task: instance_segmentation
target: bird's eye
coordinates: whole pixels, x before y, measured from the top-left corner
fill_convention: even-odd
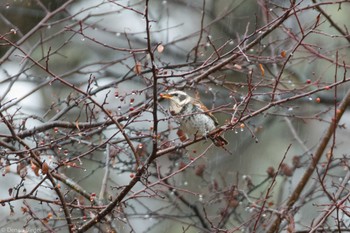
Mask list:
[[[176,93],[174,93],[173,96],[177,97],[179,95]]]

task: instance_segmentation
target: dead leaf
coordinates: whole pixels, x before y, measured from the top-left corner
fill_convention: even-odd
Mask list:
[[[259,62],[259,66],[261,73],[261,75],[264,76],[265,75],[265,71],[262,64],[260,63]]]
[[[135,67],[134,68],[134,72],[138,75],[140,75],[142,72],[142,66],[140,62],[138,61],[137,60]]]

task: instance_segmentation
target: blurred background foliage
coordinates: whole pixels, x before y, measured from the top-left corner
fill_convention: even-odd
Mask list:
[[[198,95],[209,108],[227,106],[231,109],[246,97],[248,92],[247,80],[252,72],[257,91],[249,106],[249,112],[253,112],[268,103],[272,85],[282,68],[285,54],[294,53],[282,72],[278,98],[296,95],[342,79],[347,71],[338,67],[336,77],[334,62],[349,64],[349,43],[322,15],[320,25],[302,43],[311,46],[294,48],[298,42],[293,36],[301,38],[300,26],[309,31],[314,25],[319,12],[307,7],[313,1],[300,1],[299,8],[306,7],[304,11],[298,13],[298,19],[291,17],[256,45],[245,52],[250,58],[243,56],[201,81],[193,83],[181,74],[198,68],[223,45],[222,54],[229,51],[248,35],[252,34],[250,41],[258,37],[256,30],[283,13],[290,1],[255,1],[197,0],[193,1],[169,0],[150,1],[152,47],[161,44],[165,51],[154,50],[159,75],[175,74],[173,78],[159,79],[159,92],[174,86],[184,88],[193,96]],[[0,34],[16,44],[33,59],[56,75],[92,95],[95,100],[116,116],[128,115],[135,108],[142,106],[152,100],[150,59],[147,50],[144,11],[144,1],[105,1],[85,0],[79,1],[7,0],[0,2]],[[254,213],[247,203],[241,203],[235,199],[234,187],[250,192],[255,186],[250,197],[258,199],[271,183],[266,181],[268,167],[277,168],[289,145],[292,145],[284,162],[292,168],[296,158],[306,163],[333,115],[334,99],[340,101],[349,86],[343,83],[339,88],[335,99],[333,91],[316,93],[272,108],[226,132],[225,137],[231,142],[227,150],[212,148],[191,167],[170,180],[179,189],[191,190],[181,194],[193,205],[207,208],[207,215],[216,225],[226,211],[232,214],[224,228],[233,229]],[[18,132],[32,129],[48,122],[62,121],[69,122],[108,122],[105,114],[82,95],[58,81],[12,46],[1,40],[0,49],[0,82],[2,111],[14,117],[14,124],[19,125]],[[58,135],[51,129],[26,139],[35,148],[42,141],[58,140],[53,149],[46,152],[46,159],[53,164],[66,156],[73,158],[97,145],[107,138],[112,137],[121,163],[115,161],[110,172],[105,200],[116,191],[113,187],[127,185],[134,165],[127,144],[117,142],[123,139],[121,134],[114,135],[118,129],[112,123],[86,137],[81,136],[73,129],[60,129]],[[184,203],[178,208],[170,206],[176,195],[168,190],[162,190],[168,201],[146,198],[130,199],[113,226],[120,232],[130,232],[129,224],[137,232],[164,232],[164,226],[171,232],[179,232],[184,223],[190,224],[198,222]],[[97,150],[81,159],[78,169],[68,166],[61,170],[89,192],[99,192],[105,168],[105,150]],[[203,141],[158,159],[159,169],[164,174],[177,169],[208,149],[210,141]],[[304,166],[293,171],[293,175],[282,175],[278,177],[271,199],[271,208],[279,206],[295,186],[304,170]],[[141,135],[149,135],[153,116],[147,111],[143,111],[131,121],[123,121],[127,126],[127,133],[136,138]],[[174,129],[177,124],[169,119],[166,103],[160,102],[159,108],[161,144],[169,140],[171,145],[178,143]],[[350,4],[328,4],[321,7],[339,26],[348,25]],[[348,157],[347,139],[350,133],[345,128],[338,131],[337,138],[342,138],[336,148],[335,157]],[[303,224],[307,224],[319,213],[317,207],[310,209],[306,204],[300,211],[296,218],[301,229]],[[15,204],[15,212],[6,225],[20,227],[27,223],[18,209],[23,205],[19,200]],[[6,190],[22,180],[13,172],[1,178],[0,184]],[[229,122],[233,112],[224,108],[216,114],[222,124]],[[145,154],[149,153],[151,143],[148,137],[133,140],[134,146],[145,145]],[[345,171],[336,168],[329,182],[342,176]],[[27,180],[26,186],[33,187],[37,181],[35,177]],[[9,210],[1,207],[1,219],[5,220]],[[47,13],[55,11],[64,5],[68,4],[47,20]],[[0,131],[2,135],[10,134],[5,126],[1,124]],[[169,215],[166,221],[161,221],[160,214]],[[201,166],[204,170],[204,175],[196,175]],[[348,124],[348,112],[341,124]],[[37,210],[46,208],[32,202]],[[64,135],[74,134],[70,142]],[[47,197],[53,194],[51,190],[45,190]],[[0,199],[8,198],[7,193],[2,193]],[[71,199],[77,196],[67,191]],[[263,76],[259,63],[265,68]],[[197,228],[191,228],[192,232],[198,232]],[[317,201],[324,200],[322,194]]]

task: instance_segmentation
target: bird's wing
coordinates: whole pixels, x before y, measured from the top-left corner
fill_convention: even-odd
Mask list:
[[[195,100],[194,98],[193,103],[196,107],[205,114],[212,118],[214,121],[216,126],[217,124],[218,126],[218,122],[214,115],[210,112],[206,106],[198,100]]]

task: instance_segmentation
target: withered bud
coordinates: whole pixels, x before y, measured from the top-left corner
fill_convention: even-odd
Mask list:
[[[202,177],[205,170],[206,166],[205,164],[201,164],[197,166],[195,170],[195,174],[198,176]]]
[[[282,164],[281,165],[281,174],[289,177],[293,175],[293,169],[288,165],[284,163]]]
[[[274,167],[271,166],[267,168],[266,172],[270,178],[273,178],[275,175],[275,171]]]
[[[302,167],[301,161],[301,157],[296,155],[292,158],[292,163],[294,167],[294,168],[298,168]]]
[[[47,174],[49,170],[49,166],[45,161],[42,165],[41,170],[42,168],[42,174]]]

